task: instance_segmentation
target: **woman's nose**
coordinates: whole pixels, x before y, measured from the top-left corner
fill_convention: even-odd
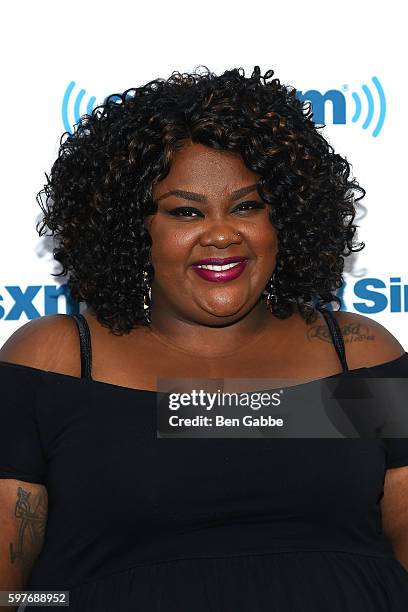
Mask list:
[[[219,224],[210,228],[209,228],[202,233],[200,237],[200,244],[203,246],[208,246],[212,245],[222,247],[233,243],[240,244],[242,240],[241,233],[234,227]]]

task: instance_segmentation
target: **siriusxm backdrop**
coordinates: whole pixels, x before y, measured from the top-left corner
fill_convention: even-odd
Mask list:
[[[364,250],[346,260],[345,283],[339,292],[344,309],[368,315],[386,326],[408,350],[408,277],[406,269],[406,186],[405,127],[407,78],[399,63],[405,52],[404,3],[388,2],[386,11],[380,3],[358,3],[345,0],[335,7],[322,1],[279,3],[279,9],[274,2],[245,3],[208,0],[201,7],[186,1],[139,3],[119,0],[115,2],[61,3],[40,0],[6,4],[1,10],[2,30],[0,41],[2,54],[1,137],[2,206],[0,244],[0,344],[25,321],[45,314],[76,311],[79,305],[70,301],[63,278],[50,275],[61,270],[52,258],[52,238],[39,238],[34,228],[41,212],[35,198],[56,156],[60,135],[109,95],[160,77],[167,78],[173,70],[189,71],[202,64],[217,73],[235,67],[243,67],[248,77],[256,64],[264,74],[270,67],[284,84],[296,86],[300,98],[311,101],[316,124],[325,125],[323,132],[336,151],[351,162],[353,174],[368,193],[358,208],[358,239],[367,243]]]

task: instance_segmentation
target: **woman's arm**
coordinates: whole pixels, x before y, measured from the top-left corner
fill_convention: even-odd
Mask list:
[[[362,367],[371,367],[397,358],[406,351],[395,337],[385,328],[375,320],[359,314],[339,311],[334,313],[342,330],[348,364],[350,369]],[[382,514],[383,531],[392,544],[395,555],[402,565],[408,570],[408,466],[390,468],[386,470],[383,499],[380,501]]]
[[[403,467],[391,468],[386,471],[384,487],[384,495],[381,501],[381,506],[383,526],[383,530],[385,534],[391,542],[394,550],[395,555],[408,572],[408,465]]]
[[[0,479],[0,591],[24,590],[35,562],[42,548],[47,517],[48,505],[48,498],[45,486],[13,479]],[[9,612],[18,608],[0,606],[0,612]]]

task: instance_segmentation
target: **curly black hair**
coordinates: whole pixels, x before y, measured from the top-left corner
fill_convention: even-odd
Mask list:
[[[63,270],[54,276],[65,275],[72,299],[92,307],[100,323],[117,335],[128,333],[137,325],[148,325],[144,304],[145,295],[144,270],[150,283],[154,273],[150,261],[151,239],[143,223],[144,216],[157,211],[152,199],[152,185],[166,177],[169,172],[173,153],[189,142],[199,143],[215,149],[239,152],[247,167],[261,176],[256,187],[261,198],[270,205],[269,218],[277,231],[278,251],[275,270],[266,288],[274,290],[273,313],[280,318],[288,318],[297,307],[306,321],[310,321],[316,311],[330,302],[342,303],[334,292],[343,282],[344,257],[365,247],[364,243],[354,245],[356,202],[364,197],[366,192],[355,180],[349,180],[350,166],[347,160],[336,153],[313,122],[311,104],[297,99],[295,87],[282,85],[270,69],[262,77],[259,66],[255,66],[250,78],[242,68],[231,69],[218,76],[203,66],[204,72],[182,73],[175,70],[167,80],[160,78],[108,97],[89,114],[83,115],[72,133],[66,132],[61,137],[58,156],[43,188],[36,196],[44,215],[35,228],[41,237],[46,226],[51,230],[56,246],[53,250],[54,259],[62,264]]]

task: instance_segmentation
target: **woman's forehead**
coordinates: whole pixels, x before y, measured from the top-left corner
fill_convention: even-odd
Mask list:
[[[170,190],[181,190],[204,194],[222,195],[227,196],[242,188],[257,182],[259,175],[251,171],[244,163],[240,155],[226,151],[220,151],[199,145],[193,145],[184,150],[177,151],[172,160],[169,173],[164,179],[156,183],[153,187],[154,196],[160,197]]]

